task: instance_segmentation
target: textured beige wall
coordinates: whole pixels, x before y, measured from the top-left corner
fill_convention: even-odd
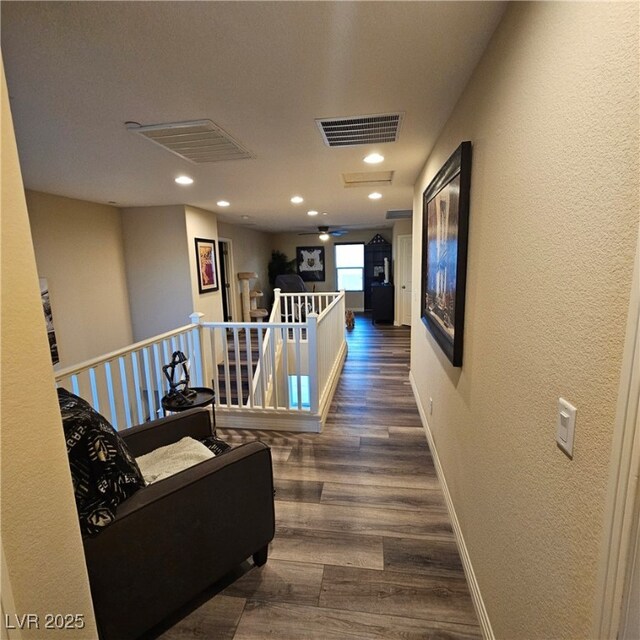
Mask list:
[[[402,219],[394,222],[393,227],[393,236],[394,240],[398,235],[411,235],[413,227],[413,222],[411,218],[407,219]]]
[[[233,320],[241,320],[242,310],[240,293],[241,287],[237,277],[237,272],[255,272],[258,276],[257,280],[251,282],[251,288],[261,290],[264,294],[263,298],[258,300],[258,305],[266,308],[270,303],[272,294],[268,278],[268,264],[270,260],[273,242],[273,234],[246,228],[241,225],[228,224],[219,222],[218,227],[219,237],[232,241],[233,261],[235,272],[229,276],[234,283],[236,294],[236,305],[239,316]]]
[[[40,615],[43,625],[45,613],[84,614],[86,628],[76,631],[22,631],[21,638],[93,638],[97,637],[75,504],[40,298],[37,273],[3,69],[1,85],[2,100],[1,254],[1,339],[2,343],[0,460],[2,477],[1,490],[1,533],[3,556],[3,588],[10,581],[13,603],[2,601],[2,612],[10,616],[32,613]]]
[[[117,208],[38,192],[26,191],[27,203],[39,277],[47,277],[60,359],[57,369],[79,363],[130,344],[132,340],[132,333],[123,246],[121,214]]]
[[[187,242],[184,206],[175,206],[122,208],[122,214],[125,258],[133,335],[134,341],[139,341],[171,330],[189,323],[189,316],[193,311],[190,264],[187,252],[191,249]]]
[[[184,211],[186,226],[189,268],[193,310],[204,314],[203,320],[210,322],[223,322],[222,293],[220,288],[216,291],[199,294],[198,272],[195,249],[195,237],[214,240],[216,248],[216,262],[219,285],[219,259],[217,243],[218,238],[217,217],[215,213],[186,205]]]
[[[589,638],[605,491],[639,212],[638,7],[636,3],[544,3],[512,3],[419,177],[414,194],[414,282],[416,291],[412,332],[412,370],[423,406],[435,399],[429,421],[462,529],[496,635],[501,638]],[[421,195],[433,175],[462,140],[473,141],[473,155],[464,365],[453,369],[419,320]],[[578,408],[573,461],[568,459],[554,444],[558,396],[565,397]]]

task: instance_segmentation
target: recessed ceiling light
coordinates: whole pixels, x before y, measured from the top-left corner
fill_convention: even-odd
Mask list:
[[[326,242],[330,237],[328,233],[324,232],[325,233],[322,233],[318,236],[321,241]]]
[[[221,207],[226,207],[230,206],[230,203],[228,201],[224,200],[221,200],[216,203],[216,204]]]
[[[327,212],[323,212],[322,214],[323,216],[327,216],[329,214]]]
[[[310,210],[306,213],[310,216],[316,216],[318,215],[318,211],[314,210]]]
[[[378,192],[374,192],[370,194],[369,193],[368,198],[372,200],[377,200],[381,198],[382,198],[382,194],[381,194]]]
[[[370,164],[376,164],[380,163],[384,161],[384,157],[380,154],[376,153],[371,153],[364,158],[364,162]]]
[[[291,198],[291,202],[294,204],[299,204],[303,202],[304,200],[301,196],[297,195]]]
[[[248,220],[249,218],[249,216],[247,215],[242,215],[241,218],[243,220]]]
[[[189,185],[193,183],[194,181],[193,179],[187,176],[182,175],[175,178],[175,182],[182,185]]]

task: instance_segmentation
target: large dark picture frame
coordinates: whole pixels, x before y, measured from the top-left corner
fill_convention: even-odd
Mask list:
[[[458,147],[429,184],[423,195],[423,214],[421,308],[422,320],[450,361],[457,367],[462,367],[469,210],[472,144],[466,140]]]
[[[308,282],[325,281],[325,248],[321,246],[296,247],[296,254],[297,272],[301,277],[303,281]]]
[[[216,291],[219,289],[216,255],[216,241],[212,239],[195,238],[196,261],[198,274],[198,286],[200,294]]]

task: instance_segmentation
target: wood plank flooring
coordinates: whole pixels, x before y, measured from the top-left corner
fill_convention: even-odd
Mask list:
[[[202,597],[200,603],[171,627],[152,636],[164,640],[208,639],[251,640],[274,637],[283,640],[393,639],[414,640],[429,638],[468,640],[481,637],[441,491],[408,379],[410,339],[409,329],[382,325],[372,326],[368,318],[358,314],[355,329],[348,334],[349,353],[322,435],[264,431],[218,430],[218,435],[232,445],[260,438],[272,447],[276,493],[276,533],[266,566],[258,568],[248,562]]]

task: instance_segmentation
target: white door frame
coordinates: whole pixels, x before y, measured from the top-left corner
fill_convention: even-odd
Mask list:
[[[411,244],[413,238],[412,234],[401,234],[396,237],[397,254],[396,259],[396,273],[399,280],[402,271],[401,264],[402,264],[404,251],[400,250],[401,245],[400,240],[403,238],[409,238]],[[397,284],[401,286],[396,286],[396,296],[395,315],[394,326],[402,326],[402,316],[401,309],[403,297],[401,287],[403,283],[399,282]],[[409,264],[409,275],[412,276],[412,264]],[[409,313],[411,314],[411,309]]]
[[[12,588],[9,577],[2,541],[0,537],[0,570],[1,580],[0,601],[0,612],[2,616],[2,621],[0,624],[1,631],[0,636],[9,640],[20,640],[21,636],[20,630],[15,627],[17,610],[14,601]],[[7,625],[7,621],[13,621],[13,628]]]
[[[602,639],[616,638],[620,625],[622,600],[624,596],[627,570],[631,561],[634,515],[637,511],[636,499],[640,469],[640,242],[640,232],[636,253],[618,398],[616,417],[613,436],[609,482],[607,493],[600,562],[592,629],[592,636]]]
[[[229,273],[227,274],[229,279],[230,289],[231,315],[234,322],[240,322],[241,320],[238,314],[238,305],[237,301],[238,295],[238,291],[236,285],[236,276],[233,257],[233,242],[231,239],[223,237],[218,237],[218,241],[221,242],[227,243],[229,252],[228,257]]]

